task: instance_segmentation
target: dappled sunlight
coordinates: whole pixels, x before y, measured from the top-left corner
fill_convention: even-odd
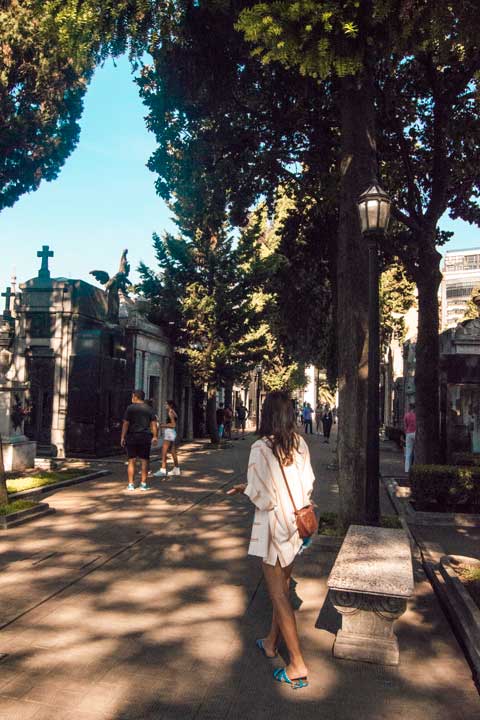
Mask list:
[[[246,499],[223,494],[228,465],[240,468],[246,462],[248,447],[195,454],[191,477],[156,483],[149,494],[124,495],[124,477],[88,487],[50,495],[58,514],[0,537],[0,546],[10,555],[0,579],[2,609],[13,618],[21,607],[32,608],[40,599],[53,595],[0,632],[0,652],[8,653],[0,672],[0,708],[24,699],[38,708],[34,720],[57,720],[57,708],[61,708],[60,720],[83,718],[90,720],[153,720],[183,718],[245,720],[263,717],[293,718],[300,711],[303,719],[350,720],[356,717],[381,720],[386,716],[407,720],[415,707],[431,708],[423,717],[439,717],[444,700],[456,676],[467,686],[467,674],[454,658],[450,678],[443,677],[439,668],[450,648],[437,634],[445,622],[439,614],[429,586],[423,583],[398,626],[402,665],[397,669],[335,660],[332,656],[336,611],[328,604],[326,582],[336,554],[317,545],[299,559],[294,571],[294,594],[300,635],[309,667],[310,686],[298,694],[272,680],[272,667],[284,663],[284,652],[272,666],[255,648],[255,638],[264,636],[269,626],[270,604],[261,577],[261,564],[246,555],[252,512]],[[319,480],[314,496],[325,509],[333,509],[337,491],[334,473],[322,469],[329,450],[313,438],[310,442]],[[471,696],[461,689],[462,707],[474,717]],[[224,474],[210,471],[213,458],[217,467],[223,461]]]

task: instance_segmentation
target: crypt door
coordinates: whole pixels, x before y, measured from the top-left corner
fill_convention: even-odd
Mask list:
[[[160,378],[157,376],[150,376],[149,378],[148,399],[152,401],[152,406],[156,412],[161,412],[162,409],[159,407],[160,399]]]
[[[55,361],[54,356],[28,355],[27,360],[27,375],[30,385],[29,393],[32,410],[30,416],[25,422],[24,431],[28,438],[36,441],[40,444],[50,444],[53,414],[54,379]]]

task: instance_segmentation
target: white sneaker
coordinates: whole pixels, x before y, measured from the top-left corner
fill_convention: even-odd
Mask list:
[[[163,477],[167,476],[167,472],[166,468],[161,467],[157,472],[153,473],[153,476],[156,477]]]
[[[174,467],[172,471],[172,475],[180,476],[179,475],[181,474],[180,469],[177,465],[176,467]]]

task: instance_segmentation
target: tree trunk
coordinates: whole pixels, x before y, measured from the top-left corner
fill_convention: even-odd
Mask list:
[[[341,128],[342,145],[341,150],[341,184],[337,271],[337,329],[339,398],[338,473],[340,507],[340,522],[345,527],[354,522],[365,522],[365,465],[366,421],[368,365],[368,253],[367,244],[361,234],[358,216],[357,199],[376,175],[376,150],[375,145],[373,87],[370,77],[366,74],[355,78],[348,77],[340,80]]]
[[[440,419],[439,396],[439,314],[438,291],[442,276],[439,267],[441,256],[435,247],[435,230],[429,232],[430,237],[423,236],[420,240],[419,266],[416,280],[418,292],[418,328],[416,348],[415,381],[415,391],[417,426],[415,446],[415,463],[432,464],[440,461]]]
[[[216,411],[217,407],[216,403],[217,391],[216,387],[209,386],[207,393],[207,407],[206,414],[207,432],[213,444],[218,444],[220,440],[218,433],[218,429],[216,419]]]
[[[230,380],[225,383],[225,407],[229,407],[232,408],[233,406],[233,384]]]
[[[6,477],[4,464],[3,449],[3,443],[0,435],[0,505],[8,504],[8,495],[6,483]]]

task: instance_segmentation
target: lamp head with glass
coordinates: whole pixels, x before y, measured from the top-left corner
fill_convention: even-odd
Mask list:
[[[366,234],[373,233],[381,233],[385,232],[388,226],[390,216],[391,202],[390,198],[387,193],[383,190],[376,180],[360,196],[358,200],[358,208],[362,233]]]

